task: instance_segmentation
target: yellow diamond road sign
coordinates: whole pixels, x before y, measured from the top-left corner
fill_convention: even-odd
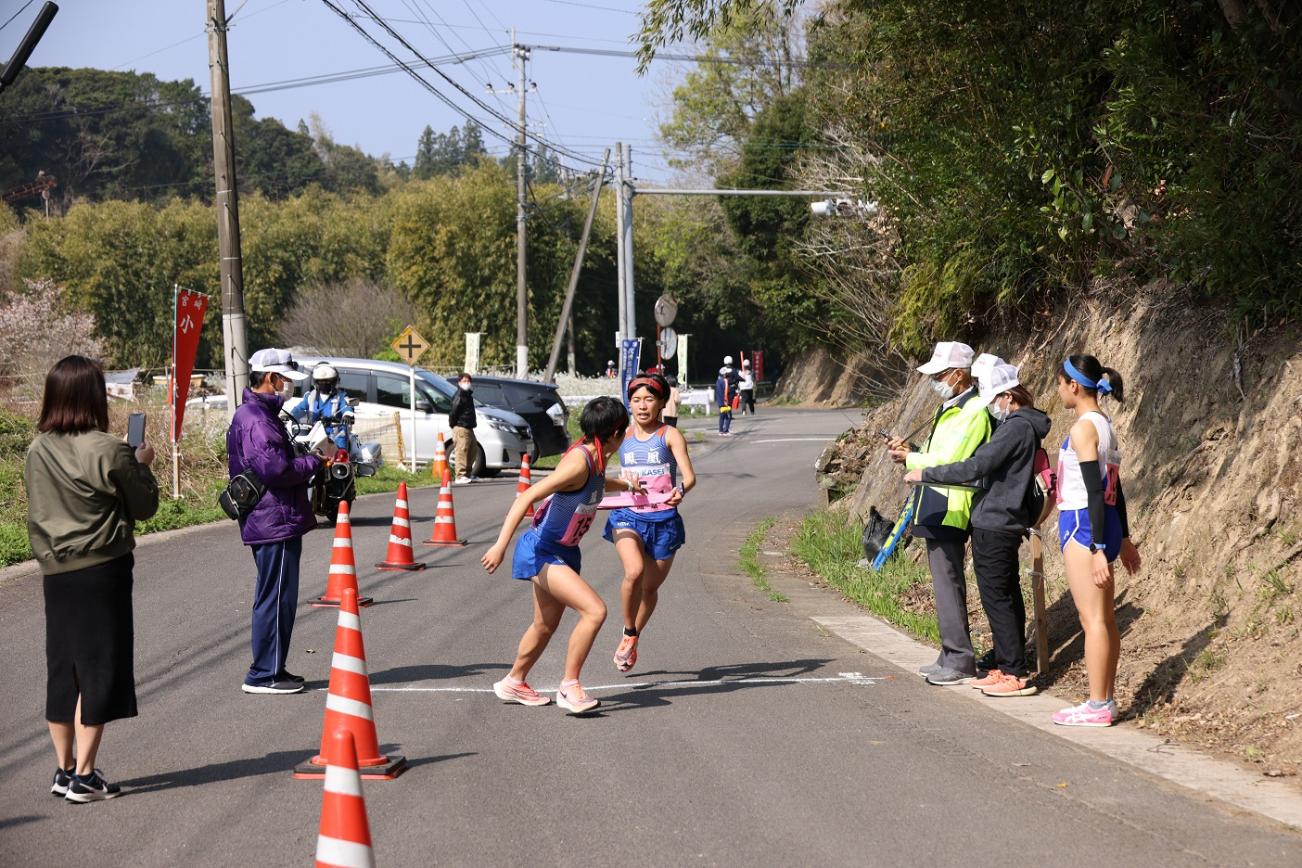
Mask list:
[[[419,357],[429,349],[430,345],[412,326],[408,325],[391,345],[391,346],[403,361],[409,365],[414,366]]]

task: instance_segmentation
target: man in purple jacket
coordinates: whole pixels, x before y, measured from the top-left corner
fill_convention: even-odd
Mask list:
[[[289,351],[265,348],[251,355],[249,386],[227,432],[228,467],[231,478],[250,469],[267,488],[260,501],[240,523],[242,542],[251,547],[258,572],[252,610],[252,663],[241,688],[249,694],[286,694],[302,692],[304,678],[289,673],[285,667],[297,607],[302,536],[317,525],[308,500],[308,484],[323,462],[316,455],[298,455],[286,429],[278,417],[286,398],[292,395],[292,381],[306,380],[307,374],[298,371]]]

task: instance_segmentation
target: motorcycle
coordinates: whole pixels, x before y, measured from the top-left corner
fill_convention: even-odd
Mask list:
[[[356,477],[372,477],[383,466],[382,449],[379,443],[362,443],[352,431],[354,416],[350,413],[320,419],[313,423],[301,422],[286,413],[282,413],[288,431],[296,447],[302,454],[317,453],[326,456],[323,467],[309,484],[309,497],[314,513],[334,523],[337,519],[339,504],[346,501],[351,506],[356,496]],[[348,448],[338,447],[330,432],[337,431],[342,427]],[[354,398],[349,404],[355,406],[357,402]]]

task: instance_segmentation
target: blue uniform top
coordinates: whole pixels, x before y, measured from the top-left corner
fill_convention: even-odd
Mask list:
[[[318,391],[314,389],[304,396],[289,412],[296,419],[314,423],[323,418],[338,418],[353,411],[347,402],[347,396],[342,390],[337,390],[328,398],[323,400]],[[348,449],[346,430],[342,424],[327,425],[327,433],[338,448]]]
[[[629,428],[620,448],[621,476],[640,478],[647,493],[666,493],[673,490],[677,482],[677,461],[666,440],[667,425],[662,425],[646,440],[639,440],[633,428]],[[630,507],[640,517],[647,520],[663,520],[673,517],[677,512],[676,507],[654,506]]]
[[[588,479],[581,489],[570,492],[556,492],[548,497],[535,513],[532,529],[544,544],[576,547],[594,520],[604,493],[605,476],[597,471],[593,456],[577,443],[575,447],[582,451],[588,467]]]

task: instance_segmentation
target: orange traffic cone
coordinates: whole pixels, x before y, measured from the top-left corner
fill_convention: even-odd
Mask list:
[[[455,522],[454,505],[449,472],[445,467],[442,475],[435,518],[431,538],[424,543],[427,545],[445,547],[463,547],[467,545],[466,540],[458,538]]]
[[[326,776],[326,766],[331,764],[331,739],[336,730],[343,729],[349,733],[355,746],[357,764],[363,777],[373,779],[394,779],[406,769],[405,756],[390,757],[380,754],[372,706],[359,613],[354,589],[345,588],[339,611],[331,672],[324,717],[321,753],[295,769],[293,776],[300,779],[311,779]]]
[[[331,736],[331,753],[325,779],[315,865],[319,868],[374,868],[374,857],[365,803],[361,787],[356,750],[352,735],[345,730],[337,730]]]
[[[349,587],[358,592],[355,563],[352,540],[349,507],[348,501],[340,501],[326,591],[322,596],[311,600],[310,604],[315,607],[336,607],[341,605],[343,588]],[[373,602],[373,598],[358,596],[358,606],[368,606]]]
[[[434,456],[431,466],[431,478],[440,481],[448,469],[445,446],[441,432],[437,432]]]
[[[517,486],[517,496],[526,491],[532,483],[529,456],[525,452],[521,458],[521,464]],[[526,512],[526,516],[534,516],[534,506],[531,504]]]
[[[393,519],[385,561],[375,564],[379,569],[392,571],[403,570],[420,570],[425,568],[426,564],[422,562],[414,562],[410,526],[410,516],[406,483],[400,481],[395,507]]]

